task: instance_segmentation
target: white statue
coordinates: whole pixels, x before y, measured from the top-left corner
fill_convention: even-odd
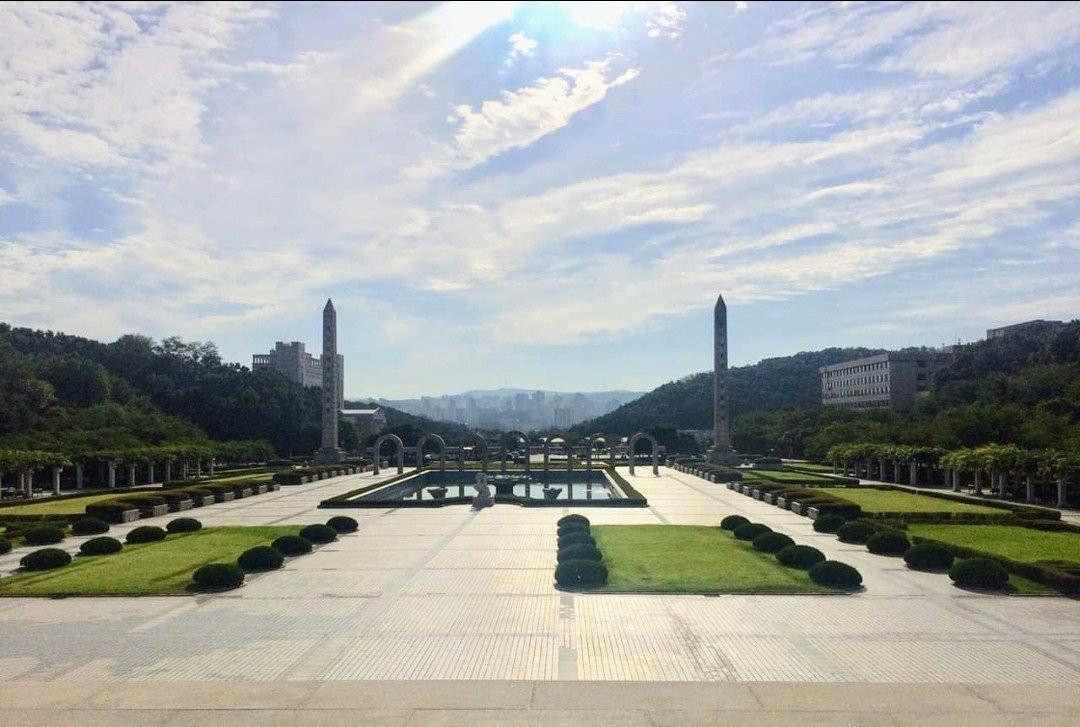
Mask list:
[[[472,509],[477,510],[484,508],[493,506],[494,504],[487,481],[487,475],[483,472],[479,472],[476,478],[476,483],[474,487],[477,493],[472,502]]]

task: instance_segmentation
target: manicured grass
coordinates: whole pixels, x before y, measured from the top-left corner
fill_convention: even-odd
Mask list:
[[[10,507],[0,508],[0,520],[5,515],[74,515],[84,513],[86,506],[101,501],[120,497],[130,493],[118,492],[111,492],[81,497],[24,504]],[[130,495],[152,494],[153,493],[137,492]]]
[[[1068,532],[1051,532],[1006,525],[959,525],[937,524],[912,524],[907,528],[910,534],[966,547],[1019,562],[1033,562],[1049,560],[1062,560],[1080,563],[1080,534]]]
[[[19,596],[92,595],[165,595],[185,593],[195,569],[205,564],[216,562],[232,562],[244,551],[253,546],[268,544],[277,537],[298,532],[301,526],[277,526],[231,527],[208,528],[194,533],[171,535],[163,541],[141,545],[127,546],[118,554],[88,557],[79,555],[70,565],[50,571],[20,574],[0,579],[0,595]]]
[[[197,481],[192,481],[188,486],[197,486],[200,484],[225,484],[242,480],[249,482],[268,482],[272,480],[274,472],[260,472],[262,473],[218,476]]]
[[[858,487],[860,488],[820,488],[825,492],[859,504],[865,513],[888,512],[931,513],[961,513],[1008,514],[1008,510],[898,491]]]
[[[817,472],[830,474],[834,474],[833,468],[829,465],[825,465],[807,462],[793,462],[784,466],[790,470],[801,470],[811,472]]]
[[[814,584],[804,571],[781,566],[772,555],[762,554],[718,527],[665,525],[593,525],[592,531],[609,571],[609,583],[598,591],[613,592],[707,593],[832,593],[837,592]]]
[[[744,479],[770,481],[781,483],[827,483],[836,481],[829,478],[814,474],[784,470],[755,470],[747,468],[742,468],[738,470],[743,475]]]

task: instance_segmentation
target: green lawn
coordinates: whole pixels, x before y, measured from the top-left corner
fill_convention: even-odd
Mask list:
[[[890,512],[929,513],[943,512],[954,513],[1008,514],[1008,510],[976,504],[972,504],[900,491],[861,488],[820,488],[825,492],[855,502],[867,513]]]
[[[84,513],[86,506],[101,501],[120,497],[128,493],[120,492],[113,492],[102,494],[88,495],[84,497],[39,502],[0,508],[0,520],[5,515],[71,515]],[[129,493],[133,495],[151,493]]]
[[[771,481],[779,483],[827,483],[836,481],[819,475],[787,470],[757,470],[746,468],[742,468],[738,470],[743,475],[744,479]]]
[[[757,552],[748,544],[737,540],[728,532],[716,527],[664,525],[594,525],[592,531],[609,571],[609,583],[598,591],[607,592],[717,593],[833,593],[837,591],[813,584],[806,572],[780,565],[773,556]]]
[[[812,472],[817,472],[831,474],[835,474],[833,470],[832,466],[806,462],[801,462],[797,463],[791,463],[785,466],[793,470],[802,470]]]
[[[1080,563],[1080,534],[1068,532],[1051,532],[1006,525],[974,525],[912,524],[907,528],[910,534],[966,547],[1020,562],[1034,562],[1048,560],[1062,560]]]
[[[244,551],[253,546],[267,544],[279,536],[298,533],[300,526],[277,526],[231,527],[208,528],[194,533],[171,535],[164,541],[141,545],[127,546],[118,554],[88,557],[78,556],[68,566],[45,572],[17,574],[0,580],[0,595],[18,596],[97,595],[168,595],[185,593],[195,569],[202,565],[214,562],[232,562]]]
[[[273,477],[274,472],[261,472],[263,473],[217,476],[197,481],[193,481],[184,486],[197,486],[201,484],[225,484],[242,480],[249,482],[271,482]]]

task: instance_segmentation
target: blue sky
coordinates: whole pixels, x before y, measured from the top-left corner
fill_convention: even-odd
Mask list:
[[[836,345],[903,346],[977,339],[989,327],[1037,317],[1070,318],[1080,313],[1080,3],[816,4],[630,2],[626,3],[305,4],[0,4],[0,320],[112,340],[125,331],[216,342],[227,359],[245,362],[278,340],[303,340],[318,351],[321,307],[328,295],[336,301],[348,394],[402,397],[507,385],[561,390],[644,389],[711,366],[711,308],[718,292],[728,301],[731,364]]]

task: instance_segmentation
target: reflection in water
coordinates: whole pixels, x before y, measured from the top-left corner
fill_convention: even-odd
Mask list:
[[[496,495],[513,495],[519,498],[554,501],[577,500],[602,500],[617,499],[621,496],[611,485],[608,479],[601,471],[576,472],[538,472],[527,475],[520,473],[497,474],[489,473],[487,481]],[[475,472],[431,471],[421,473],[378,490],[362,495],[360,500],[439,500],[447,498],[471,499],[475,494]]]

